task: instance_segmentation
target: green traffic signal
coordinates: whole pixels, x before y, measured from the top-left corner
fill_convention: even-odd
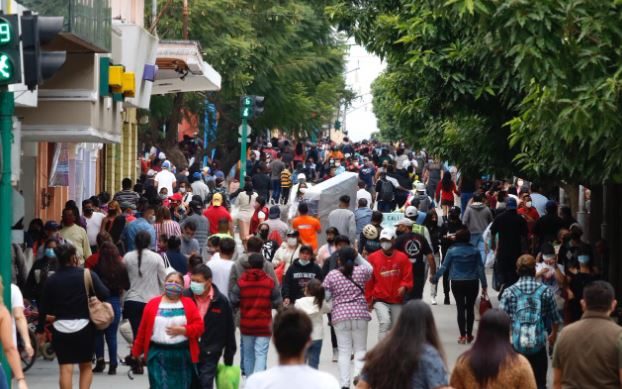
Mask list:
[[[18,15],[0,15],[0,85],[16,84],[21,82],[21,64],[20,41],[18,33],[19,31],[18,22]]]
[[[7,54],[3,53],[0,53],[0,82],[1,82],[12,79],[14,72],[14,70],[12,62],[10,58]]]

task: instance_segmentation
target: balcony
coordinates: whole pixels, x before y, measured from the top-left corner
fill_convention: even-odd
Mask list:
[[[69,41],[63,43],[51,42],[51,50],[59,45],[74,52],[109,52],[111,48],[111,23],[112,17],[110,0],[22,0],[18,2],[25,7],[42,16],[64,16],[63,38]]]

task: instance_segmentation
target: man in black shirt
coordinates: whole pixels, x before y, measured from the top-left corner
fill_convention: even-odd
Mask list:
[[[260,162],[256,173],[252,175],[252,186],[259,196],[267,200],[269,199],[269,194],[271,186],[271,179],[269,174],[269,170],[265,163],[266,162]]]
[[[536,248],[538,252],[544,243],[551,243],[557,239],[557,236],[564,223],[558,215],[558,207],[556,202],[550,199],[546,204],[546,214],[536,221],[534,228],[534,233],[537,238]]]
[[[396,223],[396,228],[397,238],[395,242],[395,248],[400,251],[406,254],[412,264],[412,271],[414,283],[413,289],[406,293],[405,297],[405,301],[422,298],[426,277],[427,267],[429,267],[431,275],[434,275],[436,271],[436,265],[434,260],[433,253],[428,243],[426,238],[422,235],[412,232],[413,221],[409,219],[405,218]]]
[[[491,227],[491,248],[496,251],[495,275],[499,284],[503,290],[518,281],[518,276],[516,272],[516,260],[522,254],[527,252],[527,240],[528,230],[526,221],[516,212],[517,204],[515,199],[511,197],[506,200],[506,211],[498,216],[494,221]]]

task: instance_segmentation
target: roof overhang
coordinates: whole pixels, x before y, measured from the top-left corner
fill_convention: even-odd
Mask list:
[[[31,142],[49,142],[53,140],[54,142],[77,143],[87,142],[100,143],[121,143],[121,135],[103,131],[93,127],[83,126],[69,126],[47,125],[22,125],[21,134],[22,141]]]

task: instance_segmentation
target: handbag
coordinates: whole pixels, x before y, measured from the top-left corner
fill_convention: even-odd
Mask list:
[[[480,317],[484,315],[489,309],[492,309],[492,305],[488,296],[486,295],[482,295],[480,299],[479,307],[479,311]]]
[[[88,304],[89,314],[90,319],[98,330],[104,330],[111,324],[114,319],[114,312],[111,304],[106,302],[101,302],[96,296],[91,275],[89,269],[84,269],[84,280]]]
[[[227,366],[221,363],[219,363],[217,367],[216,380],[216,387],[219,389],[238,389],[240,382],[241,371],[240,367],[236,366]]]
[[[165,254],[167,253],[162,253],[163,263],[164,261],[165,272],[166,276],[174,272],[176,272],[175,268],[173,268],[167,255]]]

